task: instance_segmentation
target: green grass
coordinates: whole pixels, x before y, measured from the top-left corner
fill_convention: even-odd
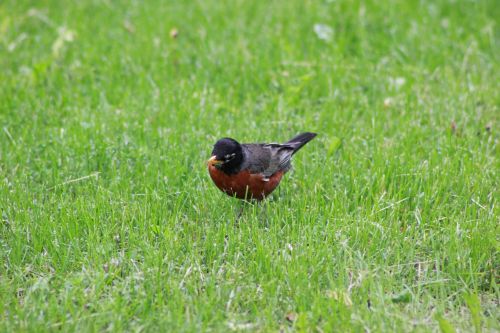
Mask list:
[[[500,8],[496,0],[472,1],[300,1],[51,1],[7,0],[0,2],[0,331],[228,331],[293,331],[356,332],[499,331],[499,143],[499,26]],[[294,167],[271,198],[262,205],[248,205],[238,223],[235,219],[240,203],[220,193],[211,182],[205,164],[216,139],[228,135],[243,142],[284,141],[302,131],[314,131],[320,135],[294,157]],[[319,39],[314,25],[325,24],[333,30],[330,40]],[[169,36],[176,27],[178,38]]]

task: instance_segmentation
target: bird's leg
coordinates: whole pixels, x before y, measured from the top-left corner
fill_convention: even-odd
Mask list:
[[[239,223],[239,221],[243,213],[245,206],[246,202],[244,201],[240,201],[239,209],[237,209],[235,223],[237,226]]]
[[[262,200],[262,201],[258,203],[260,209],[259,216],[259,220],[261,220],[261,221],[267,229],[269,222],[267,216],[268,201],[266,200]]]
[[[237,213],[235,222],[238,224],[241,217],[245,208],[246,203],[247,204],[251,204],[251,197],[249,194],[249,188],[247,185],[246,189],[245,198],[244,200],[240,200],[240,207],[238,212]]]

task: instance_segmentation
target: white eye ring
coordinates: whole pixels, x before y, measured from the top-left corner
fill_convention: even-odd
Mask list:
[[[236,154],[234,153],[230,154],[228,154],[224,156],[224,158],[227,162],[228,161],[234,158]]]

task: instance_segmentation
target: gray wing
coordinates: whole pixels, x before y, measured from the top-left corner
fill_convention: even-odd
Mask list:
[[[290,161],[294,151],[293,146],[286,144],[280,144],[273,143],[269,144],[242,144],[245,157],[242,169],[246,169],[253,173],[262,173],[265,178],[268,178],[278,171],[282,171],[286,172],[290,169],[291,165]]]

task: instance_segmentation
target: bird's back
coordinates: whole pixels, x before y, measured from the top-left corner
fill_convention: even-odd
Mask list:
[[[264,177],[269,177],[279,171],[286,173],[291,167],[290,159],[293,153],[293,149],[289,146],[276,144],[243,144],[244,162],[242,166],[242,170],[247,170],[252,173],[260,173],[264,175]]]

